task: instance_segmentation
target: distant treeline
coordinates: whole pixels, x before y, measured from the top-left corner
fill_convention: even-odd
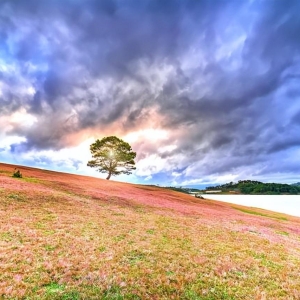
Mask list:
[[[196,192],[200,192],[200,190],[198,189],[189,188],[175,187],[169,186],[164,188],[180,192],[187,194],[189,194],[193,192],[195,193]]]
[[[271,183],[265,183],[257,181],[247,180],[241,180],[236,183],[232,182],[212,187],[207,187],[206,190],[222,190],[222,192],[238,192],[244,194],[261,194],[274,195],[287,194],[291,194],[295,195],[300,194],[300,183],[295,184],[291,185],[287,184]]]

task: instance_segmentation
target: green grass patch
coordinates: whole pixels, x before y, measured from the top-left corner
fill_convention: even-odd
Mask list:
[[[115,240],[113,241],[119,242],[125,239],[126,238],[126,234],[121,234],[119,235],[118,235],[113,238]]]
[[[0,174],[7,174],[11,175],[11,171],[1,170],[0,169]]]
[[[140,261],[144,260],[146,256],[146,254],[138,250],[133,250],[125,254],[124,259],[125,262],[129,262],[131,264],[135,264]]]
[[[52,282],[47,284],[43,285],[44,289],[44,297],[42,297],[42,299],[57,300],[77,300],[81,299],[80,296],[79,292],[73,290],[69,291],[67,290],[66,285],[57,283],[58,282]]]
[[[285,231],[276,231],[276,233],[281,235],[288,236],[289,236],[289,233]]]
[[[18,201],[23,202],[27,200],[27,197],[25,195],[17,193],[12,193],[8,195],[7,194],[7,199],[15,201]]]
[[[40,179],[32,177],[23,177],[23,181],[33,183],[44,183],[44,181]]]
[[[54,294],[63,292],[65,289],[65,285],[60,284],[55,282],[50,282],[52,283],[45,284],[44,286],[46,294]]]
[[[1,232],[0,235],[0,240],[2,241],[9,242],[13,240],[13,236],[11,232]]]
[[[56,246],[50,245],[45,245],[44,247],[46,251],[54,251],[56,248]]]
[[[240,211],[244,213],[260,216],[272,218],[286,221],[289,220],[286,217],[274,215],[273,213],[272,215],[270,214],[264,213],[249,209],[239,208],[232,206],[232,208],[234,208],[236,210]]]

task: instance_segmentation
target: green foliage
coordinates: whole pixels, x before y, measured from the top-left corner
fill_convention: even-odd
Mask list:
[[[296,195],[300,193],[300,186],[294,185],[274,183],[263,183],[258,181],[244,180],[240,180],[237,184],[232,182],[217,186],[213,187],[207,187],[207,190],[221,189],[224,192],[234,191],[238,191],[243,194],[257,194],[270,195],[291,194]]]
[[[14,170],[13,177],[18,178],[22,178],[22,174],[19,169],[15,168]]]
[[[90,149],[93,159],[89,161],[87,165],[91,167],[96,168],[101,173],[108,173],[107,179],[114,175],[125,174],[131,174],[132,170],[136,170],[134,160],[136,156],[136,152],[133,152],[131,146],[126,142],[114,136],[110,136],[102,139],[101,140],[97,139],[94,143],[90,145]]]

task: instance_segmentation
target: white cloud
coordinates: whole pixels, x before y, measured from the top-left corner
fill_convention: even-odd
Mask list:
[[[7,117],[7,123],[9,123],[12,125],[18,125],[28,127],[32,126],[33,124],[37,122],[37,118],[26,111],[26,109],[22,108],[15,112],[11,115]]]
[[[159,173],[167,168],[166,161],[156,154],[152,154],[147,157],[148,158],[142,159],[136,164],[137,169],[136,171],[136,175],[141,176],[149,176],[153,174]]]
[[[174,177],[178,177],[182,175],[182,173],[177,172],[173,172],[170,174]]]
[[[19,144],[26,141],[26,138],[24,137],[13,135],[7,136],[3,134],[0,133],[0,138],[1,142],[0,145],[0,149],[2,149],[2,151],[9,151],[11,145],[15,144]],[[1,127],[1,123],[0,121],[0,125]]]
[[[160,129],[155,129],[150,128],[141,130],[131,132],[125,136],[124,135],[124,140],[130,142],[128,143],[133,143],[138,141],[140,140],[144,140],[144,139],[149,141],[152,142],[160,140],[164,140],[168,138],[168,131]]]

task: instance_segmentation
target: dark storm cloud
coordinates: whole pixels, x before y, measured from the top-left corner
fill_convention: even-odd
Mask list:
[[[279,159],[282,152],[298,147],[300,88],[298,83],[300,64],[300,22],[298,16],[300,1],[192,1],[168,0],[121,1],[105,0],[73,1],[3,0],[0,4],[0,116],[7,116],[23,108],[36,118],[36,124],[27,127],[17,124],[6,130],[6,134],[18,134],[26,137],[26,141],[13,149],[59,149],[71,143],[67,136],[83,130],[103,132],[118,126],[118,135],[151,126],[169,131],[169,138],[158,143],[156,147],[176,143],[177,149],[159,154],[164,159],[171,159],[180,154],[186,154],[185,165],[203,161],[204,157],[216,160],[226,157],[227,163],[214,168],[213,172],[220,173],[250,163],[268,161],[270,152]],[[139,147],[141,157],[146,157],[155,151],[153,145],[146,143]],[[203,174],[207,175],[213,170],[208,165]],[[173,168],[186,170],[180,163]]]
[[[300,125],[300,111],[296,113],[292,118],[292,124],[294,122],[298,125]]]

